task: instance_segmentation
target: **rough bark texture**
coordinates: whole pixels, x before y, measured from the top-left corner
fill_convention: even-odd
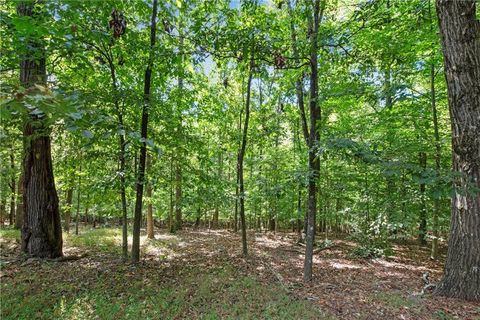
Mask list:
[[[313,4],[313,14],[309,18],[310,50],[310,101],[309,105],[310,111],[310,127],[308,160],[309,168],[307,214],[306,247],[305,251],[304,270],[303,279],[309,282],[312,278],[313,256],[313,250],[315,234],[315,228],[316,224],[315,220],[317,207],[316,199],[317,187],[317,180],[319,175],[320,163],[317,154],[319,139],[319,133],[318,124],[321,118],[321,113],[318,104],[318,67],[317,62],[318,47],[317,43],[319,22],[320,22],[320,0],[315,0]]]
[[[144,78],[144,100],[142,111],[141,132],[141,136],[143,140],[140,150],[138,173],[136,188],[136,199],[134,215],[133,235],[132,246],[132,262],[138,262],[140,258],[140,229],[142,218],[143,193],[144,189],[145,179],[146,155],[146,143],[148,128],[148,124],[150,101],[150,95],[152,78],[153,58],[153,51],[156,40],[156,25],[157,17],[158,1],[154,0],[153,3],[150,33],[150,48],[149,59]]]
[[[49,131],[45,126],[42,119],[37,116],[27,116],[23,129],[24,141],[24,160],[23,164],[24,180],[23,194],[24,210],[24,222],[22,228],[22,250],[31,256],[52,258],[62,256],[62,240],[61,225],[57,193],[55,187],[53,172]],[[24,87],[31,88],[34,84],[46,85],[46,77],[45,51],[37,42],[32,41],[28,44],[29,51],[20,63],[20,82]],[[18,4],[17,9],[18,16],[30,16],[37,20],[41,13],[33,13],[35,2],[23,2]]]
[[[455,183],[455,193],[452,199],[451,229],[448,244],[448,252],[444,276],[437,288],[436,294],[476,301],[480,301],[480,194],[478,190],[480,186],[480,33],[480,23],[476,18],[476,7],[475,0],[454,1],[437,0],[437,8],[444,58],[452,132],[453,168],[459,175]]]

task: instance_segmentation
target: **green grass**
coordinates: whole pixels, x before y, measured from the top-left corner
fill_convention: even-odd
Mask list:
[[[82,228],[77,236],[73,233],[63,233],[63,237],[65,245],[87,249],[99,250],[104,252],[121,253],[122,231],[120,228],[102,228],[92,229],[94,228],[86,229]]]
[[[20,239],[20,230],[18,230],[10,228],[3,228],[1,229],[0,230],[0,239],[5,240],[13,240]]]
[[[15,281],[2,281],[2,305],[1,318],[5,320],[12,319],[175,319],[188,318],[211,319],[319,319],[320,313],[305,301],[294,300],[278,287],[274,285],[266,285],[249,276],[239,276],[231,266],[214,270],[207,274],[203,274],[200,269],[190,268],[187,273],[170,283],[162,284],[156,281],[156,273],[146,282],[143,272],[125,274],[129,268],[100,273],[85,273],[85,270],[71,270],[71,275],[62,274],[69,270],[58,270],[59,265],[45,263],[41,266],[44,272],[42,277],[38,277],[33,274],[23,274]],[[63,269],[66,264],[59,266]]]

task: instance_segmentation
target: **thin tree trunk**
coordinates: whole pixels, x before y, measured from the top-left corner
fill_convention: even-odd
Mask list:
[[[430,79],[431,91],[430,89],[431,97],[431,103],[433,123],[434,128],[435,150],[435,173],[437,180],[440,176],[441,162],[441,145],[439,133],[437,113],[436,102],[435,77],[435,66],[432,61],[431,68],[431,75]],[[432,235],[433,235],[431,251],[431,259],[436,260],[438,256],[438,250],[439,224],[438,220],[440,212],[440,198],[435,195],[432,216]],[[438,181],[436,181],[436,186],[438,186]]]
[[[423,181],[420,185],[420,218],[418,239],[421,245],[426,245],[427,223],[427,211],[426,204],[425,191],[426,187]],[[419,163],[421,168],[423,173],[426,170],[427,160],[427,154],[424,152],[419,152]]]
[[[24,176],[23,172],[22,172],[19,178],[18,184],[17,187],[17,201],[15,224],[15,229],[21,229],[23,224],[24,219],[23,200],[23,194]]]
[[[122,255],[124,260],[128,259],[128,215],[126,195],[126,161],[125,156],[126,152],[125,129],[122,110],[120,109],[119,100],[118,86],[116,78],[116,69],[112,58],[109,55],[109,63],[112,87],[114,95],[114,107],[117,117],[119,128],[119,155],[120,171],[119,175],[120,181],[120,191],[122,211]]]
[[[170,197],[170,206],[169,211],[168,222],[169,232],[172,233],[176,230],[175,229],[173,223],[174,199],[173,201],[173,197],[174,191],[173,184],[173,155],[170,162],[170,183],[169,187]]]
[[[144,101],[142,111],[141,132],[141,136],[143,140],[140,150],[140,155],[138,173],[136,188],[136,199],[134,217],[132,252],[132,262],[138,262],[140,258],[140,228],[142,217],[143,192],[144,188],[145,180],[146,152],[146,143],[148,128],[148,124],[150,101],[150,95],[152,79],[152,73],[154,53],[153,51],[155,46],[156,38],[156,23],[158,4],[158,0],[153,0],[153,4],[151,21],[150,40],[150,48],[148,64],[145,72],[144,87]]]
[[[182,214],[182,174],[181,167],[179,163],[179,162],[178,158],[175,163],[175,230],[181,230],[183,225]]]
[[[250,113],[251,87],[254,69],[254,53],[253,51],[254,47],[252,44],[252,49],[249,69],[249,73],[247,85],[247,92],[245,108],[245,123],[244,121],[242,140],[241,147],[238,158],[239,195],[240,209],[239,213],[240,217],[242,237],[242,251],[244,256],[248,255],[247,240],[246,230],[245,207],[245,200],[244,177],[244,172],[243,167],[248,135],[248,129]]]
[[[73,195],[73,190],[74,189],[70,188],[67,190],[66,199],[66,205],[65,218],[64,229],[68,234],[70,230],[71,216],[72,205]]]
[[[77,205],[76,209],[75,226],[75,235],[78,235],[79,227],[79,220],[80,206],[81,188],[81,181],[82,167],[80,162],[79,173],[78,181],[77,194]],[[81,157],[80,160],[81,162]]]
[[[443,278],[437,287],[435,294],[475,301],[480,301],[480,194],[480,139],[479,131],[480,125],[480,23],[476,17],[476,0],[457,1],[437,0],[437,9],[443,50],[452,130],[453,170],[459,175],[454,184],[454,194],[452,200],[451,226],[448,247],[447,259]]]
[[[22,230],[22,251],[32,256],[52,258],[62,256],[62,250],[63,242],[62,238],[58,196],[56,191],[53,172],[51,153],[50,130],[45,124],[43,115],[27,115],[23,129],[24,145],[24,160],[23,164],[24,180],[24,192],[23,196],[24,208],[24,220]],[[45,49],[40,45],[40,41],[30,40],[25,57],[20,63],[20,84],[26,88],[33,88],[36,84],[46,86],[46,68]],[[17,6],[17,13],[19,17],[31,17],[31,19],[38,20],[43,16],[38,7],[43,3],[31,1],[33,2],[20,2]],[[33,12],[39,9],[39,13]]]
[[[218,155],[218,166],[217,179],[220,183],[222,181],[223,169],[223,151],[221,148]],[[219,212],[219,202],[218,195],[215,204],[215,208],[213,218],[213,227],[214,229],[218,228]]]
[[[10,204],[9,221],[9,225],[12,226],[14,225],[15,213],[15,196],[16,190],[15,167],[15,163],[13,146],[12,144],[12,149],[10,155],[10,167],[11,171],[10,192]]]
[[[318,30],[321,17],[323,13],[325,2],[320,0],[313,1],[313,14],[309,14],[308,21],[309,26],[310,42],[310,101],[309,105],[310,109],[310,126],[309,143],[308,160],[309,168],[308,191],[308,204],[307,221],[306,244],[304,266],[304,272],[303,277],[305,281],[312,281],[313,256],[313,250],[316,224],[315,219],[317,207],[316,199],[317,187],[316,183],[319,176],[320,162],[317,154],[319,141],[320,137],[318,125],[321,120],[321,111],[318,102],[318,63],[317,59],[318,53]]]
[[[154,239],[154,227],[153,214],[152,193],[152,183],[149,181],[147,185],[146,195],[149,200],[147,207],[147,238],[150,239]],[[147,154],[147,170],[151,172],[151,158],[149,154]]]

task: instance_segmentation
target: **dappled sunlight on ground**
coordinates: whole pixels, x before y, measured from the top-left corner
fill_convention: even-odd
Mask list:
[[[124,263],[121,258],[121,229],[85,229],[77,236],[71,234],[65,236],[65,255],[87,254],[79,260],[60,263],[34,260],[19,260],[11,254],[18,249],[18,244],[2,240],[2,282],[7,285],[14,280],[15,285],[7,290],[35,298],[38,304],[50,306],[53,314],[45,319],[61,319],[108,318],[142,314],[146,304],[154,318],[201,318],[212,311],[219,317],[239,318],[237,310],[262,308],[284,294],[294,300],[279,300],[276,309],[292,305],[292,301],[304,301],[323,313],[309,312],[301,318],[324,319],[325,313],[334,319],[480,319],[480,310],[474,305],[455,300],[417,295],[422,288],[421,275],[427,270],[431,275],[431,280],[435,282],[440,278],[442,263],[428,260],[428,253],[422,249],[416,258],[416,250],[403,245],[396,245],[394,257],[369,260],[351,259],[348,254],[355,244],[350,241],[332,239],[332,246],[314,254],[314,280],[305,284],[303,280],[304,247],[296,244],[297,234],[289,233],[268,234],[248,232],[249,257],[242,257],[240,234],[224,230],[182,230],[173,235],[163,230],[155,232],[155,239],[147,239],[143,229],[141,237],[142,261],[138,264]],[[294,313],[284,319],[295,319],[307,306],[302,304],[298,309],[284,311]],[[56,294],[55,299],[41,299],[43,290]],[[31,269],[43,274],[40,278],[32,276]],[[263,314],[259,318],[277,318]],[[204,309],[209,306],[215,306],[216,310]],[[3,251],[11,246],[13,251]],[[436,314],[449,316],[442,318]]]

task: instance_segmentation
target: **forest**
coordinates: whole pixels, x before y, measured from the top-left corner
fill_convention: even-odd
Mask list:
[[[1,1],[0,30],[0,319],[480,319],[480,2],[474,0],[6,0]]]

